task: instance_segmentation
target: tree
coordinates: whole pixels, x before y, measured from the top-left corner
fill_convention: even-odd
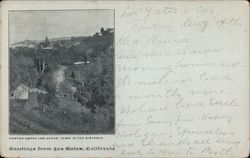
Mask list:
[[[46,36],[44,44],[45,47],[47,47],[51,44],[50,43],[47,36]]]
[[[72,70],[71,77],[73,79],[75,79],[75,74]]]
[[[103,36],[105,33],[105,31],[103,27],[101,29],[101,35]]]

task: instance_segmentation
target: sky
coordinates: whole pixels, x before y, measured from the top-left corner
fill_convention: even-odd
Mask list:
[[[44,40],[46,36],[50,39],[51,38],[65,37],[78,36],[86,36],[91,35],[97,32],[100,32],[100,27],[107,28],[114,28],[114,10],[78,10],[76,11],[9,11],[9,40],[10,44],[26,40]]]

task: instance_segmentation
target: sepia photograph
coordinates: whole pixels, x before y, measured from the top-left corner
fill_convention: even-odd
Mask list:
[[[114,10],[106,9],[87,9],[85,10],[21,10],[23,11],[13,10],[8,12],[9,26],[9,128],[9,133],[14,135],[45,134],[114,134],[115,130],[115,115],[114,62],[114,55],[115,51],[114,44]]]

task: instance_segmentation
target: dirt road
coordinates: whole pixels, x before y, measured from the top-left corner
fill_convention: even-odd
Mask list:
[[[60,84],[65,80],[65,70],[68,68],[66,66],[60,65],[58,69],[55,71],[53,75],[53,79],[56,85],[56,88],[59,89],[60,88]]]

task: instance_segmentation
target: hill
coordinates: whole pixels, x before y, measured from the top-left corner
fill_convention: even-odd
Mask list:
[[[15,95],[11,101],[10,110],[13,111],[13,115],[17,115],[24,114],[20,117],[26,117],[28,113],[35,122],[37,129],[39,125],[45,132],[71,133],[99,133],[97,132],[108,133],[114,131],[114,41],[114,34],[113,29],[101,29],[99,33],[95,33],[93,36],[50,39],[46,37],[44,41],[34,41],[28,40],[18,43],[21,47],[10,47],[10,59],[9,63],[10,73],[10,95],[18,93],[17,88],[20,85],[25,85],[31,89],[39,89],[47,93],[33,93],[25,100],[21,100]],[[13,128],[12,133],[22,132]],[[15,111],[23,106],[22,110]],[[58,127],[56,130],[51,127]],[[65,121],[65,116],[69,121]],[[48,121],[49,120],[54,120],[54,122]]]

